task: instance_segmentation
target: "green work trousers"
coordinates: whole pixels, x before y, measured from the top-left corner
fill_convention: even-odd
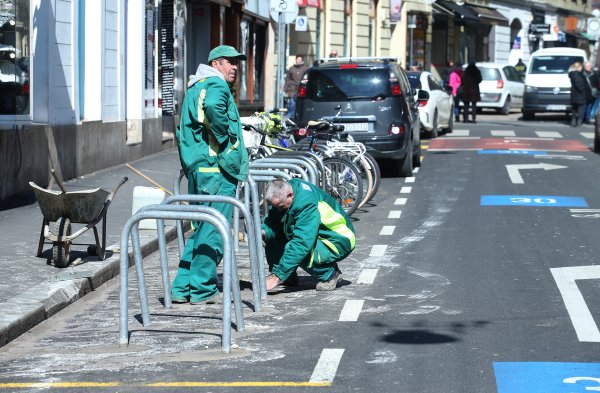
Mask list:
[[[320,281],[327,281],[334,274],[338,261],[342,260],[345,256],[335,255],[322,241],[317,240],[315,246],[310,254],[302,260],[298,266]],[[278,234],[275,238],[266,242],[265,249],[265,255],[271,272],[274,266],[278,264],[284,253],[287,240],[282,234]]]
[[[173,282],[171,291],[173,299],[187,299],[193,302],[202,302],[218,294],[217,283],[218,279],[217,272],[217,267],[223,256],[223,243],[220,233],[215,226],[207,222],[193,222],[194,232],[187,242],[179,264],[177,274]],[[219,195],[235,197],[237,182],[235,178],[224,172],[207,172],[195,171],[188,175],[188,190],[189,194],[210,195]],[[231,225],[233,208],[230,203],[201,203],[201,205],[213,207],[221,212]]]

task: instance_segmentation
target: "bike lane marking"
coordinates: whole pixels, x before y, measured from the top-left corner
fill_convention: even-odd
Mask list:
[[[591,391],[600,391],[600,363],[578,363],[556,362],[494,362],[493,365],[498,393],[571,393]]]
[[[492,136],[501,137],[515,137],[516,135],[515,131],[509,130],[491,130],[490,132]]]
[[[388,219],[399,219],[401,216],[402,211],[398,210],[391,210],[388,215]]]
[[[574,328],[579,341],[584,342],[600,342],[600,332],[588,307],[583,296],[578,287],[576,281],[588,279],[600,279],[600,266],[576,266],[572,267],[551,268],[550,270],[555,280]]]
[[[402,187],[400,191],[401,194],[407,194],[411,192],[412,191],[412,187]]]
[[[407,198],[397,198],[394,203],[394,205],[405,205],[407,201]]]
[[[340,314],[338,321],[354,322],[358,320],[364,304],[364,300],[355,300],[349,299],[346,300],[343,308]]]
[[[562,140],[535,138],[491,138],[469,139],[465,138],[459,139],[441,138],[437,138],[430,143],[429,151],[444,151],[467,150],[530,150],[553,151],[589,151],[589,147],[577,140]]]
[[[393,235],[395,228],[395,226],[383,226],[379,234],[381,236],[388,236]]]
[[[310,382],[333,382],[340,362],[344,352],[344,349],[324,348],[310,379]]]
[[[379,269],[375,268],[371,269],[363,269],[360,274],[356,282],[358,284],[364,284],[368,285],[373,284],[374,281],[377,275]]]
[[[535,131],[535,134],[543,138],[563,138],[562,134],[560,132],[552,131]]]
[[[379,257],[384,256],[386,249],[387,249],[387,245],[373,245],[370,254],[370,256],[375,257]]]
[[[480,206],[536,206],[559,207],[589,207],[584,197],[551,196],[521,195],[483,195],[480,199]]]

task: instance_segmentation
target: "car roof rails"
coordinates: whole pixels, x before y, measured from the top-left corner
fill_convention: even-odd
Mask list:
[[[313,65],[317,66],[316,65],[328,63],[343,62],[366,61],[382,61],[386,64],[393,62],[398,63],[398,57],[392,57],[386,56],[388,57],[332,57],[322,58],[318,60],[314,61]]]

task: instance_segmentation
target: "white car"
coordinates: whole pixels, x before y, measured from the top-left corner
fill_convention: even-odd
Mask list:
[[[407,72],[411,88],[415,90],[415,98],[419,90],[423,90],[429,92],[429,100],[423,105],[418,107],[421,126],[422,130],[428,133],[431,138],[437,137],[440,131],[452,132],[454,125],[454,115],[453,117],[454,103],[453,97],[451,94],[451,87],[444,88],[441,81],[437,80],[430,72],[422,71],[424,72]]]
[[[475,63],[482,75],[482,82],[479,84],[481,100],[476,103],[477,108],[487,108],[494,109],[501,114],[508,115],[512,109],[520,111],[523,103],[523,97],[525,84],[523,79],[513,66],[504,64],[485,62]]]

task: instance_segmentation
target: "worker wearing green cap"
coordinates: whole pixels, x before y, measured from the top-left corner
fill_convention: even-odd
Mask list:
[[[238,181],[244,181],[248,172],[248,159],[243,139],[239,114],[230,87],[236,80],[239,61],[246,60],[246,56],[230,46],[222,45],[213,49],[209,54],[208,65],[200,64],[195,75],[191,75],[182,107],[180,123],[177,128],[176,134],[181,164],[188,179],[188,194],[235,196]],[[189,239],[180,260],[179,267],[171,289],[173,303],[217,303],[220,298],[217,286],[217,266],[223,255],[223,242],[217,229],[211,223],[195,222],[193,235]],[[231,223],[232,205],[225,203],[205,203],[204,205],[218,209]]]

